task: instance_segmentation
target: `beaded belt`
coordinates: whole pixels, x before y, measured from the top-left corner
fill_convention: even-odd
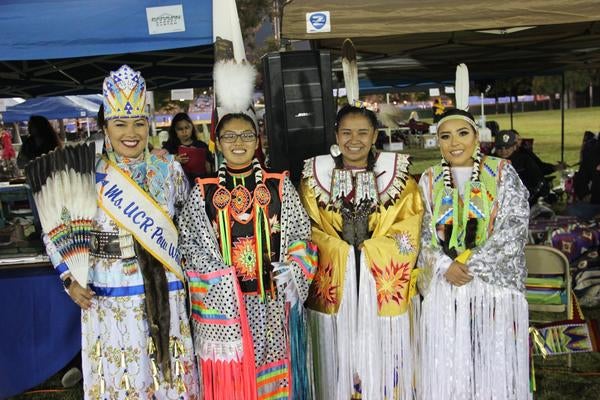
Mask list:
[[[90,244],[90,255],[95,257],[107,259],[125,259],[137,257],[134,250],[134,240],[131,234],[123,232],[111,232],[91,231]]]

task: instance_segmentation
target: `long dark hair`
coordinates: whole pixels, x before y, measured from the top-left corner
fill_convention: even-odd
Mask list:
[[[369,122],[376,134],[377,134],[378,122],[377,118],[374,112],[364,107],[358,107],[347,104],[338,111],[336,116],[335,127],[336,133],[338,132],[339,126],[344,118],[350,115],[357,115],[365,117]],[[367,170],[372,171],[374,167],[376,159],[373,151],[370,151],[368,155],[367,164]],[[343,155],[341,155],[334,157],[336,168],[343,169]]]
[[[196,140],[196,136],[197,132],[192,120],[186,113],[177,113],[173,118],[170,126],[168,132],[168,140],[162,146],[171,153],[176,153],[178,148],[181,144],[176,132],[176,124],[182,121],[185,121],[191,124],[192,128],[192,140]]]
[[[60,145],[58,135],[53,128],[47,118],[37,115],[32,115],[29,120],[28,125],[28,129],[29,137],[24,142],[20,152],[30,160],[47,153],[53,150]]]

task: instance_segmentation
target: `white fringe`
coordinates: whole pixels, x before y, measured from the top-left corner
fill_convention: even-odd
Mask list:
[[[422,305],[421,330],[421,358],[419,386],[419,398],[423,400],[465,400],[474,399],[497,400],[524,400],[530,398],[529,388],[528,341],[528,308],[524,295],[518,291],[488,284],[477,278],[463,287],[454,287],[442,278],[433,278],[431,287]]]
[[[355,258],[353,249],[350,248],[344,282],[344,287],[342,300],[337,315],[329,315],[308,309],[308,315],[311,332],[313,351],[314,371],[316,399],[347,400],[351,398],[352,392],[356,349],[355,345],[357,308],[356,273],[354,267]]]
[[[357,369],[362,382],[362,399],[371,400],[389,399],[412,400],[415,396],[413,384],[413,353],[411,347],[410,316],[409,311],[397,317],[379,317],[378,312],[376,286],[363,254],[361,265],[358,323]]]
[[[381,400],[385,398],[403,400],[411,400],[415,398],[415,354],[412,350],[416,344],[416,335],[411,335],[410,326],[411,312],[395,317],[380,317],[377,313],[377,302],[375,282],[368,268],[364,255],[361,259],[360,292],[358,298],[356,287],[356,272],[354,268],[354,253],[351,248],[348,260],[344,285],[343,298],[337,315],[326,315],[312,310],[308,312],[311,331],[315,372],[315,399],[348,400],[352,395],[355,375],[360,378],[362,389],[362,400]],[[413,317],[418,314],[418,301],[412,310]]]

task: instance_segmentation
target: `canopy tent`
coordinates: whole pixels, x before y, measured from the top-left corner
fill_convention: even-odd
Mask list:
[[[65,94],[98,93],[103,79],[111,71],[126,63],[142,73],[146,79],[149,90],[208,86],[212,84],[213,43],[212,26],[212,0],[132,0],[125,3],[120,0],[106,0],[100,3],[95,0],[8,0],[0,3],[0,16],[3,32],[10,32],[0,36],[0,97],[26,97]]]
[[[20,104],[7,108],[7,111],[2,113],[2,118],[4,122],[9,123],[29,120],[30,115],[40,115],[50,119],[81,118],[96,117],[100,103],[92,101],[82,96],[57,96],[55,97],[45,97],[31,98]],[[100,95],[93,95],[96,99]]]
[[[287,39],[316,40],[316,47],[339,50],[344,39],[351,37],[362,60],[358,65],[362,76],[368,76],[375,86],[388,86],[392,83],[413,83],[428,80],[444,80],[453,78],[455,65],[461,62],[467,63],[473,79],[501,78],[522,75],[558,73],[567,69],[600,67],[600,8],[596,0],[528,0],[507,0],[500,2],[494,0],[441,2],[430,0],[405,0],[400,3],[393,0],[329,0],[325,3],[320,0],[292,0],[284,6],[283,35]],[[314,29],[310,21],[310,13],[329,11],[331,32],[306,33],[310,29]]]
[[[345,38],[351,38],[361,58],[359,65],[360,77],[375,87],[390,87],[427,81],[453,80],[456,64],[467,63],[472,79],[500,79],[516,76],[556,74],[569,70],[583,68],[600,68],[600,8],[597,0],[503,0],[458,0],[451,2],[440,2],[436,0],[406,0],[399,2],[392,0],[329,0],[325,3],[320,0],[291,0],[285,5],[282,26],[282,36],[288,39],[313,40],[314,47],[331,49],[338,52]],[[561,130],[561,161],[564,154],[564,105],[562,103]],[[561,99],[564,104],[564,73]]]

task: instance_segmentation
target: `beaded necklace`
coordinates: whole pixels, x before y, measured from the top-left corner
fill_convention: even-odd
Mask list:
[[[220,247],[224,262],[229,266],[233,265],[232,256],[231,218],[242,224],[247,224],[251,219],[253,223],[255,242],[255,252],[258,270],[258,284],[260,299],[264,301],[266,292],[263,279],[263,242],[266,246],[267,254],[270,258],[271,250],[271,234],[268,217],[268,208],[271,201],[271,195],[269,190],[263,182],[262,169],[258,160],[253,159],[251,168],[236,170],[228,169],[225,160],[221,165],[218,171],[218,187],[212,199],[213,205],[217,211],[217,219],[219,230]],[[246,187],[245,177],[241,175],[235,175],[231,172],[245,173],[252,169],[256,185],[252,194]],[[226,178],[228,173],[233,177],[234,187],[231,191],[226,188]]]
[[[453,185],[450,167],[447,161],[443,157],[441,162],[442,176],[444,186],[440,201],[436,201],[434,213],[434,224],[439,225],[454,225],[449,242],[449,248],[461,249],[465,247],[465,229],[469,219],[481,219],[485,220],[489,214],[489,205],[486,198],[487,194],[483,186],[480,181],[480,168],[482,157],[479,147],[477,147],[474,153],[474,161],[472,169],[470,181],[466,183],[464,198],[462,200],[462,213],[459,213],[459,207],[461,200],[457,189]],[[478,232],[476,242],[481,240],[482,235]]]

